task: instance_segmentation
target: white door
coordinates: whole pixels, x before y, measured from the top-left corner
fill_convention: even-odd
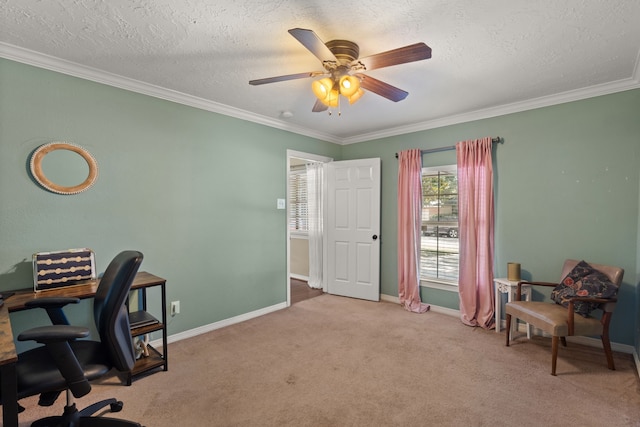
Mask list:
[[[373,158],[327,163],[326,236],[325,276],[327,280],[327,293],[375,301],[380,300],[379,268],[380,240],[379,236],[380,220],[380,158]]]

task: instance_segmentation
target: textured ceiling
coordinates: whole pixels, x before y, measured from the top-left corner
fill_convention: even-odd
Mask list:
[[[493,0],[481,1],[459,0],[362,0],[348,4],[343,1],[187,0],[0,0],[0,56],[122,87],[339,143],[348,143],[606,93],[639,87],[640,1],[634,0]],[[353,106],[343,101],[340,115],[310,112],[315,100],[310,88],[311,78],[250,87],[248,80],[323,69],[319,61],[286,31],[295,27],[311,29],[324,41],[344,38],[358,43],[362,57],[422,41],[433,49],[432,59],[370,71],[370,75],[409,92],[407,99],[396,103],[369,92]]]

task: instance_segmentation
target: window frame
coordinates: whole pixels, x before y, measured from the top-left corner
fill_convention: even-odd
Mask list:
[[[422,270],[419,278],[420,286],[436,289],[454,292],[458,292],[459,288],[459,280],[453,280],[441,278],[422,276]],[[443,172],[455,173],[457,178],[457,164],[446,164],[446,165],[423,167],[421,171],[421,178],[428,172]],[[459,239],[458,241],[458,255],[459,253]],[[435,238],[438,238],[437,234]],[[422,220],[421,225],[422,227]]]

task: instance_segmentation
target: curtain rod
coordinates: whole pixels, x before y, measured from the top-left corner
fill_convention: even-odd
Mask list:
[[[425,154],[439,152],[444,151],[455,150],[455,145],[451,146],[449,146],[437,148],[422,150],[421,149],[421,154]],[[501,137],[494,137],[496,138],[492,138],[492,143],[501,143],[503,142]],[[395,153],[395,158],[398,158],[398,153]]]

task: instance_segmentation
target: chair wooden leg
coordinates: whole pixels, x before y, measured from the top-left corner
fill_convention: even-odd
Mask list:
[[[511,315],[507,314],[506,315],[506,327],[505,331],[506,337],[506,346],[509,346],[510,344],[511,323]]]
[[[562,336],[563,337],[560,337],[562,345],[565,347],[567,347],[567,344],[566,337]]]
[[[552,370],[551,375],[556,376],[556,365],[558,352],[559,336],[554,335],[552,338]]]
[[[609,338],[608,334],[608,330],[605,329],[605,330],[601,338],[603,346],[607,360],[608,368],[611,370],[615,370],[614,362],[611,347]]]

